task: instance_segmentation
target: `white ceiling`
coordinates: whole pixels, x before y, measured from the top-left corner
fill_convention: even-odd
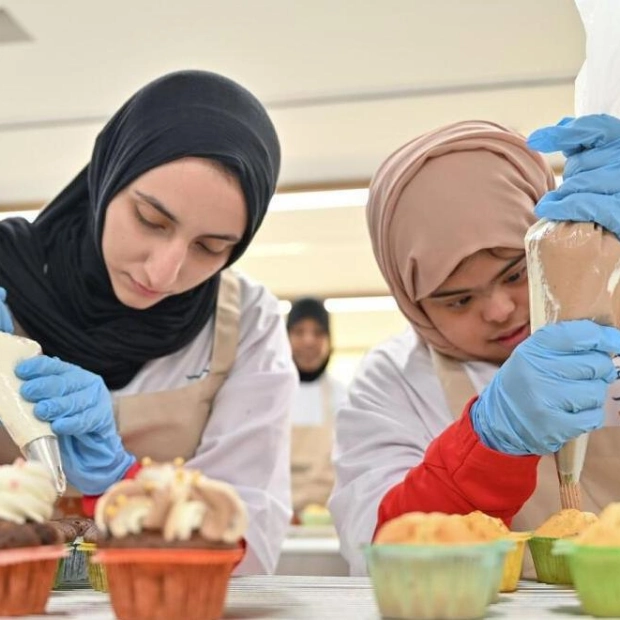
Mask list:
[[[96,133],[110,114],[141,85],[166,71],[184,68],[202,68],[224,73],[249,87],[266,105],[278,129],[283,149],[282,186],[366,181],[390,151],[419,133],[449,121],[474,117],[495,120],[525,133],[573,112],[573,80],[582,62],[584,41],[580,20],[572,0],[235,0],[177,0],[173,3],[141,0],[0,0],[0,8],[6,9],[34,39],[30,42],[0,45],[0,204],[48,200],[64,186],[88,159]],[[386,291],[369,249],[362,207],[345,209],[269,214],[254,247],[240,265],[284,298],[310,293],[328,296],[382,294]]]

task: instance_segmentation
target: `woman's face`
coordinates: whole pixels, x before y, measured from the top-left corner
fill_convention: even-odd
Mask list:
[[[317,371],[325,362],[330,353],[330,336],[320,324],[312,318],[304,318],[294,323],[289,330],[289,338],[294,362],[300,371],[309,373]]]
[[[167,297],[188,291],[210,278],[225,265],[233,249],[243,236],[247,223],[247,215],[244,195],[237,178],[209,160],[191,157],[180,159],[149,170],[135,180],[112,199],[106,212],[102,242],[104,261],[116,296],[121,303],[134,309],[145,309],[153,306]]]
[[[438,331],[453,345],[475,358],[496,363],[504,362],[516,346],[530,334],[528,285],[525,255],[523,251],[497,249],[480,251],[465,259],[445,281],[427,298],[420,302],[423,309]]]

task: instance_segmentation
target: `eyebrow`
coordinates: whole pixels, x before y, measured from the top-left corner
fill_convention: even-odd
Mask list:
[[[138,190],[134,190],[134,192],[140,199],[148,204],[164,216],[173,222],[178,224],[179,222],[178,218],[164,206],[162,202],[152,195],[146,194]],[[206,238],[217,239],[236,243],[241,240],[235,235],[224,234],[208,233],[199,236]]]
[[[434,293],[429,296],[430,299],[435,299],[471,293],[475,289],[472,288],[468,289],[456,289]],[[499,279],[525,258],[525,253],[519,257],[511,261],[506,265],[492,278],[491,282],[494,282]]]

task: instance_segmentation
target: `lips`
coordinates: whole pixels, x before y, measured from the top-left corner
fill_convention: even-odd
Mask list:
[[[152,297],[164,296],[166,294],[161,292],[153,290],[143,285],[139,282],[130,276],[130,278],[134,286],[138,291],[144,295]]]
[[[529,323],[525,323],[521,325],[513,328],[512,328],[501,333],[500,335],[493,339],[493,341],[501,343],[509,343],[514,340],[520,341],[526,338],[529,333]]]

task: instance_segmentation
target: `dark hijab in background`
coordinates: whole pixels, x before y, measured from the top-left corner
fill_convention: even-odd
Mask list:
[[[7,289],[9,309],[28,336],[41,344],[45,354],[58,357],[101,375],[110,389],[125,387],[147,361],[176,352],[194,339],[214,313],[219,283],[219,274],[186,293],[166,298],[152,308],[140,311],[122,305],[115,296],[104,263],[101,246],[106,209],[112,198],[137,177],[153,168],[183,157],[203,157],[219,162],[239,179],[245,198],[248,223],[241,241],[235,246],[227,265],[241,257],[262,222],[275,188],[280,166],[280,152],[277,134],[263,106],[251,93],[227,78],[204,71],[184,71],[165,75],[142,88],[117,112],[98,135],[90,162],[31,224],[19,217],[0,221],[0,285]]]

